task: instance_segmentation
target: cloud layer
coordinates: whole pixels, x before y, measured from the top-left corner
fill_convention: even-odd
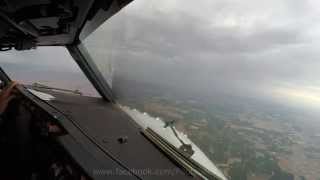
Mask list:
[[[195,91],[209,93],[215,90],[239,94],[243,96],[266,96],[275,98],[274,93],[285,90],[295,89],[309,92],[308,87],[320,87],[319,73],[320,61],[316,60],[320,57],[318,50],[320,29],[319,19],[320,5],[318,1],[274,0],[264,2],[251,0],[234,0],[170,1],[140,0],[134,2],[103,25],[92,35],[85,42],[92,53],[96,54],[96,57],[107,64],[111,62],[115,64],[115,75],[135,80]],[[320,95],[320,91],[315,94]]]
[[[115,76],[145,82],[207,94],[213,91],[218,91],[247,96],[262,96],[266,98],[276,98],[280,96],[286,96],[286,89],[288,98],[300,98],[289,95],[292,89],[306,93],[310,92],[314,96],[320,96],[320,79],[320,63],[319,59],[320,55],[318,48],[320,43],[320,3],[316,0],[272,0],[266,1],[244,0],[203,0],[199,1],[169,0],[136,0],[104,24],[88,38],[84,42],[101,69],[114,70]],[[77,68],[74,63],[64,63],[72,58],[64,51],[55,47],[53,48],[41,48],[36,52],[18,52],[0,53],[1,61],[28,67],[28,69],[46,69],[75,72]],[[303,102],[303,97],[310,97],[305,94],[299,102]]]

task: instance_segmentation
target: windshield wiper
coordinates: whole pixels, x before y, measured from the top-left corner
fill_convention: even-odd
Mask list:
[[[78,90],[72,90],[60,88],[52,87],[38,83],[34,83],[30,86],[33,88],[36,88],[50,90],[54,90],[58,91],[71,93],[81,95],[82,97],[83,93]]]
[[[148,126],[142,133],[153,143],[158,147],[173,160],[177,162],[180,165],[188,172],[192,175],[196,177],[200,177],[203,179],[217,180],[221,180],[222,179],[209,170],[191,158],[190,157],[186,157],[184,153],[182,152],[181,152],[180,148],[178,149],[173,145],[150,128]]]
[[[177,132],[174,127],[174,125],[175,121],[168,121],[170,122],[165,122],[165,124],[164,128],[170,127],[170,128],[173,132],[175,136],[179,141],[182,145],[179,148],[184,155],[189,158],[194,154],[194,150],[192,149],[192,145],[190,144],[186,144],[179,136]]]

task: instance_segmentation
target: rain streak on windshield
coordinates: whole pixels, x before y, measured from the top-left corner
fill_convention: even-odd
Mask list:
[[[320,63],[319,59],[320,31],[320,4],[317,0],[301,1],[277,0],[262,1],[248,0],[208,0],[194,1],[172,0],[136,0],[105,22],[82,42],[85,48],[112,89],[122,108],[144,127],[150,127],[177,147],[192,147],[191,157],[215,173],[222,173],[230,180],[291,180],[296,179],[319,180],[320,176],[320,79]]]

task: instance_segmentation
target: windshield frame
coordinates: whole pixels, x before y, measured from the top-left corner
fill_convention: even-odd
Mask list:
[[[112,91],[111,87],[110,87],[97,67],[86,50],[81,43],[77,45],[67,45],[66,47],[72,57],[79,66],[82,71],[83,72],[94,87],[102,97],[105,100],[110,102],[115,103],[115,98]]]
[[[118,4],[113,3],[108,11],[104,11],[100,10],[96,13],[95,17],[91,20],[86,22],[83,29],[79,32],[79,38],[78,42],[74,45],[66,46],[72,56],[89,79],[97,90],[105,100],[110,101],[114,103],[119,103],[117,97],[114,95],[113,90],[97,66],[95,62],[85,46],[84,42],[90,35],[92,33],[96,30],[107,21],[120,10],[126,6],[127,4],[123,6],[119,6]],[[223,172],[221,177],[213,171],[208,169],[200,163],[190,157],[187,157],[181,154],[184,158],[188,160],[188,162],[195,166],[199,168],[196,172],[201,173],[197,175],[205,176],[205,178],[209,178],[226,179]],[[214,166],[216,166],[214,162],[210,160]],[[173,147],[175,146],[169,142],[169,144]],[[160,135],[163,139],[167,139],[166,138]],[[135,122],[134,118],[130,118]],[[218,167],[217,170],[221,171]],[[172,153],[171,156],[175,156]],[[201,172],[198,171],[200,168]],[[125,110],[126,114],[128,114]]]
[[[134,0],[127,0],[120,3],[117,1],[112,1],[109,3],[105,4],[105,6],[101,6],[101,4],[93,4],[92,11],[87,17],[87,19],[83,26],[78,33],[78,40],[71,44],[65,46],[75,61],[94,87],[103,98],[104,100],[115,103],[115,97],[111,88],[106,80],[101,73],[84,46],[81,41],[88,37],[92,33],[111,17],[117,13],[123,8],[132,2]]]
[[[123,8],[132,2],[134,0],[126,0],[121,2],[114,0],[115,1],[106,2],[105,4],[95,3],[92,8],[91,10],[93,14],[89,14],[89,16],[83,27],[79,33],[79,37],[80,41],[84,40],[87,37],[97,29],[106,21],[114,15],[118,13]]]

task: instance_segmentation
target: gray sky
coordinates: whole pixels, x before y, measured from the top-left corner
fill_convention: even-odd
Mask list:
[[[40,47],[35,50],[25,51],[11,51],[1,52],[0,55],[1,62],[0,66],[4,69],[13,80],[27,84],[31,84],[36,82],[55,87],[70,89],[74,90],[77,89],[83,92],[84,94],[92,96],[97,96],[98,94],[93,88],[90,83],[82,73],[77,65],[73,60],[70,55],[64,47]]]
[[[222,91],[228,93],[235,93],[247,96],[261,96],[291,103],[300,103],[320,108],[320,61],[318,60],[320,53],[318,49],[320,44],[320,0],[270,0],[266,1],[246,0],[206,0],[196,1],[174,0],[136,0],[102,26],[90,37],[85,42],[100,66],[107,67],[110,62],[114,63],[115,74],[131,79],[155,83],[167,86],[185,88],[198,92]],[[65,63],[64,54],[61,50],[47,49],[41,49],[41,53],[27,52],[27,56],[14,52],[0,54],[1,61],[12,64],[18,63],[23,64],[31,62],[37,64],[42,59],[46,59],[43,66],[62,71],[76,71],[76,66]]]
[[[279,0],[262,1],[248,0],[203,0],[199,1],[167,0],[162,1],[150,0],[138,0],[129,5],[123,12],[117,15],[107,22],[86,41],[95,48],[92,52],[113,61],[116,65],[115,72],[128,78],[137,79],[160,84],[190,89],[200,92],[222,91],[228,93],[239,94],[245,96],[262,96],[292,103],[301,103],[314,106],[320,105],[320,86],[319,73],[320,63],[319,59],[320,31],[320,7],[319,1]],[[112,47],[109,52],[102,47]]]

